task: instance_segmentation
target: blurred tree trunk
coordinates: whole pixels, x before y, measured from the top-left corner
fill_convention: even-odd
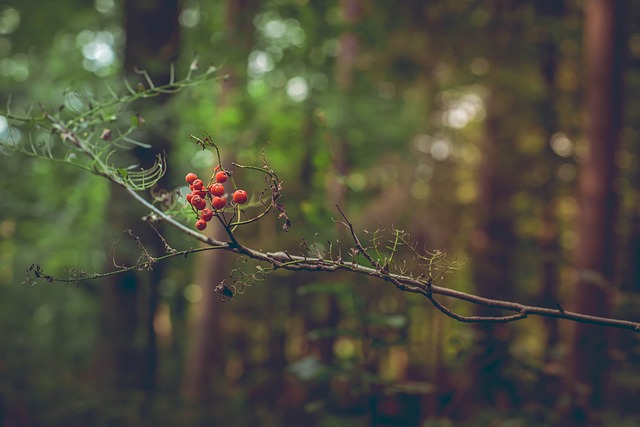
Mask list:
[[[213,397],[213,388],[214,375],[223,371],[225,363],[223,351],[225,307],[213,289],[229,275],[231,256],[223,251],[210,251],[198,255],[195,281],[203,290],[203,297],[199,303],[197,317],[194,325],[186,363],[182,389],[183,396],[189,400],[207,402]],[[254,28],[252,20],[258,9],[258,0],[228,0],[226,4],[225,31],[229,45],[233,46],[234,60],[228,63],[239,65],[227,67],[225,72],[229,77],[222,88],[217,106],[219,110],[236,102],[240,102],[239,94],[246,82],[245,70],[246,61],[254,42]],[[225,241],[229,239],[222,227],[212,223],[213,227],[208,230],[212,237]],[[227,168],[234,159],[234,153],[229,151],[223,160]]]
[[[575,257],[578,275],[573,296],[576,311],[599,316],[607,316],[609,311],[609,295],[614,277],[615,230],[617,202],[613,187],[615,175],[614,156],[618,143],[621,119],[622,101],[622,54],[621,1],[607,0],[590,0],[586,2],[585,23],[586,82],[587,100],[587,122],[586,129],[589,146],[588,155],[582,167],[579,184],[579,203],[578,242]],[[574,324],[568,366],[569,405],[567,414],[570,425],[588,425],[590,411],[604,407],[607,394],[607,374],[609,363],[607,333],[597,328],[582,324]]]
[[[470,251],[472,258],[472,276],[477,292],[486,297],[497,299],[511,299],[514,293],[514,255],[517,239],[514,230],[514,214],[511,207],[512,197],[518,185],[520,155],[517,150],[518,129],[515,123],[518,109],[513,89],[508,82],[496,75],[489,80],[490,97],[487,102],[484,126],[484,136],[480,147],[482,156],[477,175],[479,191],[476,206],[476,225],[470,240]],[[474,326],[477,335],[474,355],[469,362],[469,377],[473,378],[465,403],[485,405],[500,409],[507,408],[518,402],[519,397],[515,385],[507,375],[506,368],[510,358],[509,350],[512,328],[506,324],[480,323]],[[497,0],[492,3],[492,22],[489,26],[487,42],[491,44],[491,48],[487,53],[492,69],[506,70],[515,64],[511,53],[522,47],[517,43],[524,39],[521,23],[514,19],[521,5],[506,1]],[[474,306],[475,315],[485,316],[501,314],[487,307]]]
[[[340,0],[339,5],[345,29],[341,34],[339,40],[339,49],[336,61],[335,77],[338,89],[343,96],[344,120],[350,120],[350,113],[349,95],[353,90],[353,84],[356,62],[360,49],[361,42],[351,27],[357,24],[362,19],[363,11],[362,0]],[[332,149],[332,162],[333,174],[328,174],[329,178],[327,185],[328,198],[332,211],[335,204],[341,204],[345,202],[348,189],[343,179],[348,173],[349,165],[347,136],[345,131],[349,128],[348,123],[344,123]],[[342,232],[342,226],[338,229]]]
[[[339,7],[345,29],[341,34],[339,40],[339,49],[335,67],[335,78],[339,92],[343,95],[341,107],[344,111],[343,120],[350,120],[349,94],[353,88],[353,79],[355,63],[360,49],[360,41],[350,27],[359,21],[362,16],[362,0],[340,0]],[[332,172],[327,174],[326,187],[328,208],[333,212],[335,204],[343,206],[346,201],[347,189],[344,178],[347,176],[349,167],[347,135],[345,135],[346,123],[342,123],[341,128],[332,142],[331,151],[332,160],[331,162]],[[321,325],[309,325],[310,329],[321,328],[333,329],[337,327],[340,317],[340,311],[337,299],[334,295],[329,295],[326,302],[327,306],[325,323]],[[328,336],[317,339],[313,344],[317,348],[322,361],[329,364],[333,361],[335,337]],[[336,226],[336,230],[341,241],[346,241],[343,227]]]
[[[545,143],[540,161],[545,162],[536,166],[544,170],[545,180],[538,189],[538,195],[542,206],[541,223],[538,238],[540,253],[541,282],[539,298],[539,304],[545,306],[553,306],[558,302],[557,292],[559,285],[559,268],[561,257],[557,213],[558,181],[556,172],[560,164],[559,156],[552,150],[550,142],[559,127],[556,104],[557,94],[556,78],[558,63],[558,52],[557,43],[552,30],[566,13],[564,1],[552,0],[545,0],[534,3],[542,23],[538,50],[540,57],[540,71],[544,85],[544,94],[538,103],[537,108],[540,125]],[[555,401],[561,380],[558,368],[558,346],[561,342],[557,319],[545,318],[546,338],[544,361],[546,365],[541,377],[540,398],[550,405]]]
[[[360,43],[357,37],[348,26],[357,22],[362,15],[361,0],[340,0],[339,7],[343,22],[346,28],[341,34],[339,40],[339,49],[335,67],[335,78],[339,92],[343,95],[341,106],[344,112],[342,119],[346,121],[350,120],[348,95],[352,89],[354,66],[360,47]],[[333,211],[336,204],[343,206],[346,200],[347,188],[343,178],[348,174],[348,144],[344,129],[348,126],[343,122],[335,137],[329,136],[331,155],[331,173],[326,174],[325,186],[327,197],[327,209]],[[322,328],[333,329],[337,327],[340,317],[340,311],[337,299],[334,295],[328,295],[326,301],[326,315],[324,319],[317,321],[307,319],[306,329],[311,330]],[[331,364],[334,356],[334,348],[335,336],[320,337],[311,343],[312,348],[324,363]],[[341,241],[346,241],[342,236],[343,230],[338,226],[336,230]]]
[[[215,286],[224,280],[228,274],[230,261],[229,256],[226,252],[218,251],[212,251],[199,254],[196,263],[196,272],[194,282],[200,286],[203,291],[202,298],[198,304],[195,323],[192,327],[182,386],[182,393],[185,398],[194,401],[209,401],[213,396],[213,383],[214,375],[220,375],[224,367],[224,348],[221,344],[224,334],[223,326],[224,312],[223,304],[214,291]],[[225,241],[228,237],[220,225],[212,222],[207,233],[212,237]]]
[[[459,183],[455,177],[455,168],[447,161],[441,162],[435,161],[429,165],[434,168],[433,178],[429,181],[429,197],[419,204],[411,218],[411,235],[417,248],[448,247],[459,228],[459,206],[441,202],[448,199]],[[446,359],[446,351],[445,338],[449,332],[450,324],[442,314],[429,305],[423,305],[429,329],[427,354],[423,344],[411,345],[416,348],[411,353],[412,369],[420,369],[425,380],[433,385],[433,392],[423,394],[420,405],[420,415],[426,424],[431,418],[443,415],[443,402],[448,401],[452,391],[451,370]],[[419,51],[414,60],[419,64],[424,74],[423,90],[424,98],[429,103],[436,99],[440,89],[434,71],[442,53],[434,47],[443,44],[445,36],[444,21],[439,14],[429,12],[437,5],[418,0],[414,0],[407,2],[403,2],[405,19],[413,26],[414,31],[423,37],[425,49]],[[424,123],[425,133],[429,133],[433,125],[433,106],[429,105],[425,111]],[[421,377],[414,375],[408,379],[413,380]],[[433,222],[439,225],[435,227],[427,225]]]
[[[147,390],[155,389],[157,358],[156,337],[153,324],[158,302],[157,286],[162,277],[163,265],[155,265],[153,271],[129,272],[109,279],[101,289],[103,293],[101,322],[98,352],[99,374],[105,384],[118,388],[138,387]],[[126,74],[132,74],[135,67],[147,70],[156,84],[167,83],[170,63],[177,57],[179,37],[178,12],[178,0],[165,0],[153,2],[141,2],[130,0],[124,4],[124,24],[126,35],[124,54],[124,66]],[[120,189],[114,189],[108,206],[111,225],[116,234],[134,225],[140,225],[140,215],[130,211],[130,196]],[[166,138],[166,129],[155,131],[149,129],[149,140],[153,142],[153,149],[133,149],[132,154],[141,166],[150,166],[158,152],[169,153],[170,143]],[[151,254],[164,253],[164,246],[154,231],[144,224],[135,233]],[[131,265],[136,263],[140,254],[136,245],[127,250],[124,243],[117,250],[122,264]],[[154,102],[163,103],[164,97],[156,97]],[[125,233],[122,242],[126,241],[128,237]]]
[[[507,125],[510,116],[515,110],[511,96],[503,90],[494,87],[487,109],[484,143],[482,147],[483,156],[478,174],[479,194],[476,211],[477,224],[471,242],[473,262],[472,271],[473,279],[478,293],[486,297],[498,299],[508,299],[512,296],[513,270],[513,256],[516,240],[513,230],[513,215],[510,208],[510,203],[516,183],[513,178],[518,175],[514,173],[515,152],[512,143],[516,138]],[[509,344],[510,338],[509,325],[489,323],[481,323],[474,326],[478,334],[475,356],[470,363],[470,377],[474,379],[472,395],[475,402],[501,407],[509,406],[516,397],[511,382],[505,376],[504,369],[509,357]],[[485,307],[475,307],[476,314],[482,316],[495,315],[496,312]]]

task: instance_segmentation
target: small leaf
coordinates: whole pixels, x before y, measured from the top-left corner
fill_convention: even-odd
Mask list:
[[[128,172],[123,168],[121,167],[117,169],[118,174],[124,179],[126,180],[128,177]]]

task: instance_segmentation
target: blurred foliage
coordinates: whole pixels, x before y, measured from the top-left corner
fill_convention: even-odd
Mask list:
[[[570,256],[576,244],[574,227],[578,208],[575,196],[577,169],[585,150],[582,117],[582,2],[568,1],[562,17],[542,16],[530,1],[520,3],[498,18],[492,1],[364,2],[364,19],[346,25],[337,2],[294,0],[261,0],[253,17],[254,43],[247,51],[235,48],[225,31],[225,3],[190,0],[181,2],[181,56],[175,65],[176,75],[184,75],[197,55],[201,70],[211,66],[246,71],[247,82],[222,103],[225,82],[207,82],[179,93],[157,108],[141,102],[131,106],[154,132],[169,136],[173,143],[168,174],[178,188],[186,171],[210,169],[214,156],[200,150],[188,137],[208,130],[225,155],[247,164],[258,164],[264,147],[270,164],[285,182],[284,197],[294,227],[286,234],[272,217],[238,234],[249,247],[297,252],[301,241],[322,242],[339,238],[327,186],[340,185],[347,189],[345,210],[360,230],[403,228],[420,248],[445,250],[465,264],[437,284],[473,292],[467,249],[473,233],[486,110],[495,90],[506,91],[517,107],[501,125],[515,135],[512,150],[518,188],[510,203],[518,242],[515,255],[513,294],[523,301],[534,301],[540,293],[540,188],[553,179],[556,198],[561,300],[567,295],[572,275]],[[26,270],[35,262],[53,276],[66,276],[71,269],[101,272],[110,264],[111,243],[126,239],[122,230],[113,229],[105,215],[110,183],[79,169],[2,150],[0,176],[0,422],[50,426],[153,425],[368,425],[491,426],[557,425],[553,395],[542,387],[544,379],[561,377],[564,342],[548,352],[544,322],[531,318],[510,326],[508,380],[523,399],[517,407],[453,410],[457,397],[473,381],[464,370],[474,354],[477,331],[434,312],[423,298],[402,294],[384,284],[340,274],[320,277],[281,272],[232,301],[221,328],[224,339],[218,344],[224,363],[215,367],[214,400],[198,405],[179,396],[186,351],[197,305],[207,290],[194,283],[195,256],[169,261],[159,289],[161,301],[154,323],[160,352],[157,390],[102,391],[95,383],[100,280],[72,285],[23,283]],[[124,90],[122,4],[113,0],[46,2],[7,0],[0,7],[0,100],[15,114],[25,114],[39,102],[52,111],[65,103],[65,95],[86,93],[90,98],[103,99],[107,86]],[[621,198],[617,315],[638,318],[637,252],[638,184],[638,122],[634,118],[639,93],[640,9],[634,3],[628,12],[627,110],[617,164],[620,171],[616,189]],[[605,425],[637,426],[640,347],[638,338],[615,333],[611,406],[599,415]],[[553,94],[557,128],[550,142],[535,106],[545,94],[536,46],[546,32],[558,48],[557,79]],[[351,88],[345,94],[335,84],[340,38],[348,30],[360,39]],[[338,177],[332,164],[340,140],[347,141],[347,171]],[[8,127],[8,121],[0,115],[0,136],[3,141],[28,137]],[[502,27],[511,31],[508,51],[496,52],[493,44]],[[333,338],[332,361],[322,360],[318,350],[326,338]],[[167,241],[186,249],[194,243],[168,230]],[[457,312],[471,313],[466,303],[454,303]],[[51,138],[46,132],[32,135],[37,143]],[[273,362],[276,351],[282,352],[285,366]],[[138,135],[151,149],[143,127]],[[335,324],[325,323],[337,308]],[[125,206],[142,215],[146,213],[137,206]]]

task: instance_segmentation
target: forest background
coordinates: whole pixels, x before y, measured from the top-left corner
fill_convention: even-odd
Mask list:
[[[159,152],[166,153],[168,170],[160,185],[168,190],[183,189],[186,172],[212,173],[214,153],[201,150],[188,135],[212,134],[225,163],[261,164],[262,152],[284,183],[283,198],[293,225],[287,233],[272,215],[238,230],[238,239],[251,248],[298,253],[304,245],[319,254],[338,238],[345,248],[353,244],[339,224],[338,203],[367,243],[377,229],[387,238],[401,229],[419,249],[445,252],[456,267],[437,277],[437,285],[490,297],[636,321],[640,319],[640,226],[637,101],[640,89],[640,5],[631,1],[406,1],[342,0],[338,2],[231,0],[220,2],[163,0],[118,2],[113,0],[46,2],[22,0],[0,4],[0,100],[16,115],[28,115],[32,105],[75,112],[108,98],[107,84],[123,94],[124,83],[149,85],[137,70],[146,70],[157,85],[168,82],[173,64],[177,78],[216,66],[216,77],[171,95],[137,101],[117,112],[130,120],[131,143],[118,160],[145,166]],[[1,116],[0,257],[0,421],[3,426],[200,425],[385,425],[412,426],[600,425],[633,426],[640,424],[640,343],[637,332],[535,317],[511,323],[463,323],[447,318],[422,297],[403,293],[387,283],[347,273],[275,272],[259,282],[238,286],[233,300],[223,303],[213,289],[243,267],[243,258],[216,250],[153,264],[153,268],[69,284],[33,280],[33,263],[52,276],[109,271],[138,262],[142,251],[135,236],[153,256],[165,253],[164,243],[141,218],[149,212],[105,180],[70,166],[69,157],[56,162],[13,151],[22,143],[46,144],[53,139],[50,130],[14,125],[7,114]],[[170,229],[159,230],[175,249],[197,248],[199,243]],[[446,301],[457,313],[491,314],[466,303]],[[421,272],[404,246],[398,253],[418,276]],[[261,182],[247,179],[248,191],[259,193]],[[206,232],[224,239],[219,229]]]

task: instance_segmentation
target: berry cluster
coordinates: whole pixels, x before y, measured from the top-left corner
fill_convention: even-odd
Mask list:
[[[215,213],[224,210],[227,204],[225,193],[224,183],[228,180],[228,173],[216,167],[217,171],[210,181],[208,187],[195,173],[191,172],[186,175],[185,179],[191,191],[186,197],[187,202],[191,204],[198,214],[198,218],[194,226],[199,230],[203,230],[207,227],[207,223],[212,219]],[[231,197],[235,205],[241,205],[246,203],[248,199],[248,193],[244,190],[236,190]]]

